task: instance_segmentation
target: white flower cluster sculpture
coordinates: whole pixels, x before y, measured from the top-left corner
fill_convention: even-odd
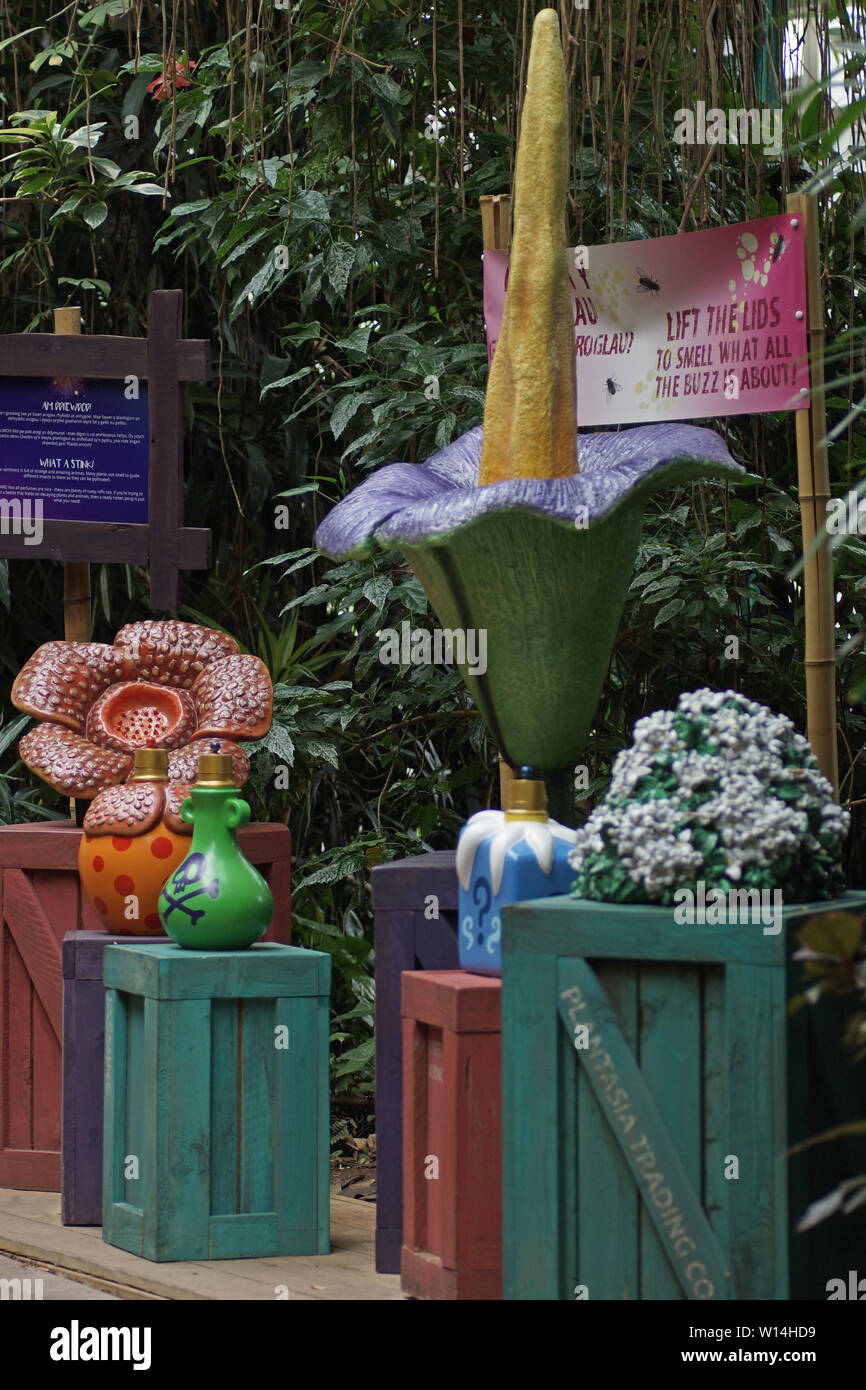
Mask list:
[[[569,861],[576,871],[575,896],[599,900],[672,904],[675,890],[703,880],[707,888],[781,889],[788,901],[811,901],[829,898],[846,888],[840,853],[850,818],[834,801],[831,786],[821,773],[807,740],[797,733],[789,719],[735,692],[703,690],[683,695],[674,711],[659,711],[635,723],[633,745],[616,756],[606,797],[580,830]]]

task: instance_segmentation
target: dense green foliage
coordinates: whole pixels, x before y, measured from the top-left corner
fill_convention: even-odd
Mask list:
[[[364,1096],[371,1087],[372,926],[368,867],[386,858],[453,843],[460,821],[495,793],[495,754],[453,670],[385,667],[377,661],[379,628],[429,619],[425,597],[398,557],[331,567],[310,549],[316,522],[336,499],[382,460],[419,459],[481,419],[486,368],[481,301],[479,194],[509,190],[527,29],[535,4],[445,0],[434,7],[385,0],[245,6],[238,0],[200,0],[184,8],[137,0],[71,5],[47,20],[43,0],[9,0],[0,14],[0,196],[0,265],[5,279],[0,331],[50,330],[52,305],[81,302],[87,332],[142,333],[150,290],[177,285],[185,291],[185,334],[213,341],[215,380],[188,391],[186,522],[213,529],[213,572],[186,576],[184,615],[224,626],[268,662],[278,691],[274,730],[253,754],[253,813],[292,825],[297,936],[335,955],[337,1084]],[[572,77],[572,242],[651,237],[774,213],[819,161],[830,114],[820,91],[786,131],[787,153],[777,161],[747,147],[723,146],[699,175],[706,151],[672,143],[673,111],[708,97],[721,106],[750,104],[765,91],[773,36],[734,20],[728,36],[700,5],[658,0],[598,17],[564,2]],[[762,481],[736,491],[698,486],[652,507],[588,758],[594,800],[636,718],[703,684],[737,688],[804,723],[802,589],[786,572],[800,550],[793,417],[735,417],[726,427],[731,449]],[[861,339],[850,332],[863,279],[863,243],[851,224],[862,194],[860,173],[844,165],[822,191],[825,288],[835,375],[844,380],[827,397],[831,423],[842,422],[860,395]],[[857,700],[866,676],[857,599],[866,573],[866,543],[855,538],[838,551],[839,637],[851,640],[838,670],[843,795],[854,804],[866,799],[865,719]],[[3,688],[38,642],[58,634],[61,618],[59,566],[0,562]],[[31,780],[14,757],[21,724],[5,706],[0,821],[64,813],[58,798]],[[94,569],[94,635],[101,640],[147,610],[141,574]],[[866,441],[856,412],[830,448],[835,493],[862,473]],[[851,878],[865,881],[863,825],[855,808]],[[739,637],[739,661],[725,659],[725,637]]]

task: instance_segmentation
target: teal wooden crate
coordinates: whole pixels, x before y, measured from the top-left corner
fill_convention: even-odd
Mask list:
[[[161,943],[109,946],[103,955],[106,992],[103,1238],[111,1244],[154,1261],[236,1258],[329,1253],[329,954],[266,942],[235,952],[199,952]]]
[[[836,999],[788,1017],[788,998],[803,988],[802,965],[791,961],[795,931],[806,917],[838,909],[866,910],[866,894],[849,894],[833,903],[784,909],[781,933],[765,934],[760,924],[678,926],[671,909],[602,904],[563,898],[523,903],[504,910],[502,1018],[504,1298],[509,1299],[827,1299],[826,1281],[861,1265],[866,1244],[866,1212],[832,1220],[807,1234],[792,1234],[805,1206],[846,1176],[862,1171],[862,1154],[830,1143],[789,1159],[788,1146],[841,1120],[866,1115],[866,1084],[841,1045],[847,1005]]]

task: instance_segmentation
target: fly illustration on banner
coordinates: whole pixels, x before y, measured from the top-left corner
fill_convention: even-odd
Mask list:
[[[639,266],[637,266],[637,289],[639,293],[651,293],[655,295],[659,294],[661,288],[655,277],[646,272]]]
[[[611,377],[606,378],[606,388],[605,393],[607,401],[611,401],[616,392],[622,390],[621,384]]]

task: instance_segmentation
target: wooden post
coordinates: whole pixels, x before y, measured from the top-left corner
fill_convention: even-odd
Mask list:
[[[91,596],[89,563],[69,562],[63,565],[64,578],[63,597],[64,623],[64,640],[86,642],[91,638]],[[80,335],[81,311],[79,306],[56,308],[53,314],[55,335]],[[69,803],[71,816],[74,822],[79,819],[75,799],[71,798]]]
[[[67,641],[89,641],[91,634],[91,613],[90,568],[88,563],[65,563],[63,603],[64,609],[64,636]],[[54,309],[54,333],[61,335],[76,335],[80,333],[81,313],[79,306]]]
[[[815,538],[825,524],[830,493],[824,386],[824,305],[821,293],[816,202],[811,195],[789,194],[785,205],[788,213],[800,219],[804,241],[807,302],[806,307],[811,393],[809,409],[795,412],[798,465],[798,484],[804,557],[805,629],[805,658],[808,738],[822,771],[832,785],[838,801],[839,791],[835,679],[835,590],[832,550],[828,536],[816,547]]]
[[[479,198],[482,221],[482,238],[484,250],[506,249],[510,246],[511,228],[511,195],[484,195]],[[513,770],[499,753],[500,801],[503,810],[506,804],[508,788],[512,779]]]

